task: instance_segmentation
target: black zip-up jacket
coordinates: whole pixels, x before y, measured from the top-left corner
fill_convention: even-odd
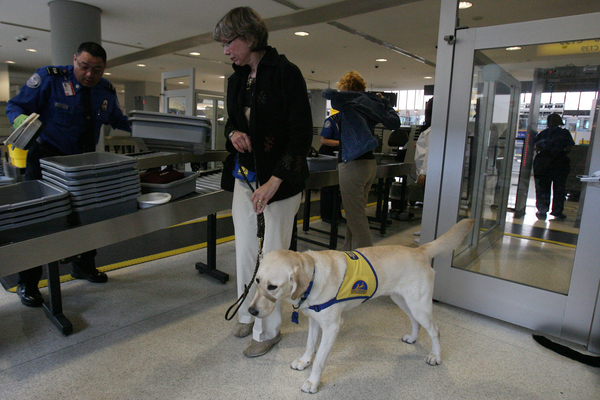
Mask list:
[[[245,167],[256,172],[260,184],[266,183],[273,175],[283,180],[279,189],[270,202],[286,199],[304,190],[306,180],[309,174],[306,158],[312,142],[312,117],[306,84],[301,72],[297,66],[288,61],[284,55],[279,55],[275,48],[268,47],[267,52],[258,65],[251,115],[249,124],[244,112],[244,94],[250,67],[233,65],[235,72],[228,80],[227,98],[228,118],[224,133],[227,139],[231,131],[238,130],[248,134],[252,141],[253,153],[246,152],[239,154],[240,163]],[[227,140],[226,149],[232,153],[236,151],[231,141]],[[254,151],[256,153],[257,169],[254,165]]]

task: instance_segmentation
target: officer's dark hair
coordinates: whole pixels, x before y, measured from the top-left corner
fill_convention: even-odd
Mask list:
[[[88,52],[91,56],[96,57],[100,57],[106,65],[107,57],[106,52],[102,46],[94,42],[83,42],[78,48],[75,55],[79,56],[83,52]]]

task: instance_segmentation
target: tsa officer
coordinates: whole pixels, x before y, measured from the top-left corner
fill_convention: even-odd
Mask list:
[[[106,52],[98,43],[86,42],[80,45],[73,58],[73,65],[59,66],[49,66],[38,69],[21,89],[18,95],[8,102],[6,113],[15,129],[32,113],[37,113],[44,129],[37,140],[29,149],[27,154],[25,180],[42,179],[40,158],[77,154],[94,151],[99,138],[102,125],[107,124],[114,128],[131,132],[127,117],[123,115],[119,106],[115,89],[110,82],[102,78],[106,65]],[[37,286],[42,274],[42,267],[36,267],[19,273],[17,292],[25,306],[38,307],[42,305],[43,299]],[[95,261],[96,250],[80,254],[73,263],[71,275],[75,278],[97,283],[107,282],[107,275],[96,270]]]

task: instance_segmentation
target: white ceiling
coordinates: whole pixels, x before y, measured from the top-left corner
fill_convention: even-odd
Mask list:
[[[224,86],[222,76],[231,74],[231,66],[220,45],[206,39],[219,19],[231,8],[244,5],[252,7],[267,21],[270,28],[269,42],[302,69],[309,89],[320,89],[333,86],[342,74],[352,69],[359,71],[367,81],[369,89],[387,90],[420,89],[434,82],[423,77],[434,77],[439,16],[440,0],[246,0],[242,2],[233,0],[132,0],[119,2],[112,0],[86,0],[81,2],[100,8],[103,43],[109,57],[107,78],[118,87],[126,82],[137,81],[160,82],[162,72],[194,67],[196,71],[196,88],[221,92]],[[9,67],[11,84],[22,85],[35,69],[51,63],[50,19],[48,0],[5,0],[0,3],[0,62],[15,61]],[[461,26],[479,27],[600,11],[600,0],[472,0],[473,7],[459,12]],[[427,60],[422,63],[382,46],[383,42]],[[192,43],[207,42],[184,49],[178,44],[189,38]],[[375,40],[370,42],[346,30],[359,31]],[[299,29],[311,33],[306,38],[293,35]],[[27,36],[28,40],[17,42],[16,36]],[[188,54],[193,51],[201,52],[201,56],[193,57]],[[27,47],[38,49],[37,53],[26,52]],[[388,62],[375,62],[379,58],[386,58]],[[137,67],[138,62],[146,64],[145,68]]]

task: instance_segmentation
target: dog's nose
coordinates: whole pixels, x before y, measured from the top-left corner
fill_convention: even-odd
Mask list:
[[[260,313],[259,312],[256,308],[251,306],[252,307],[249,307],[248,311],[251,315],[256,316]]]

